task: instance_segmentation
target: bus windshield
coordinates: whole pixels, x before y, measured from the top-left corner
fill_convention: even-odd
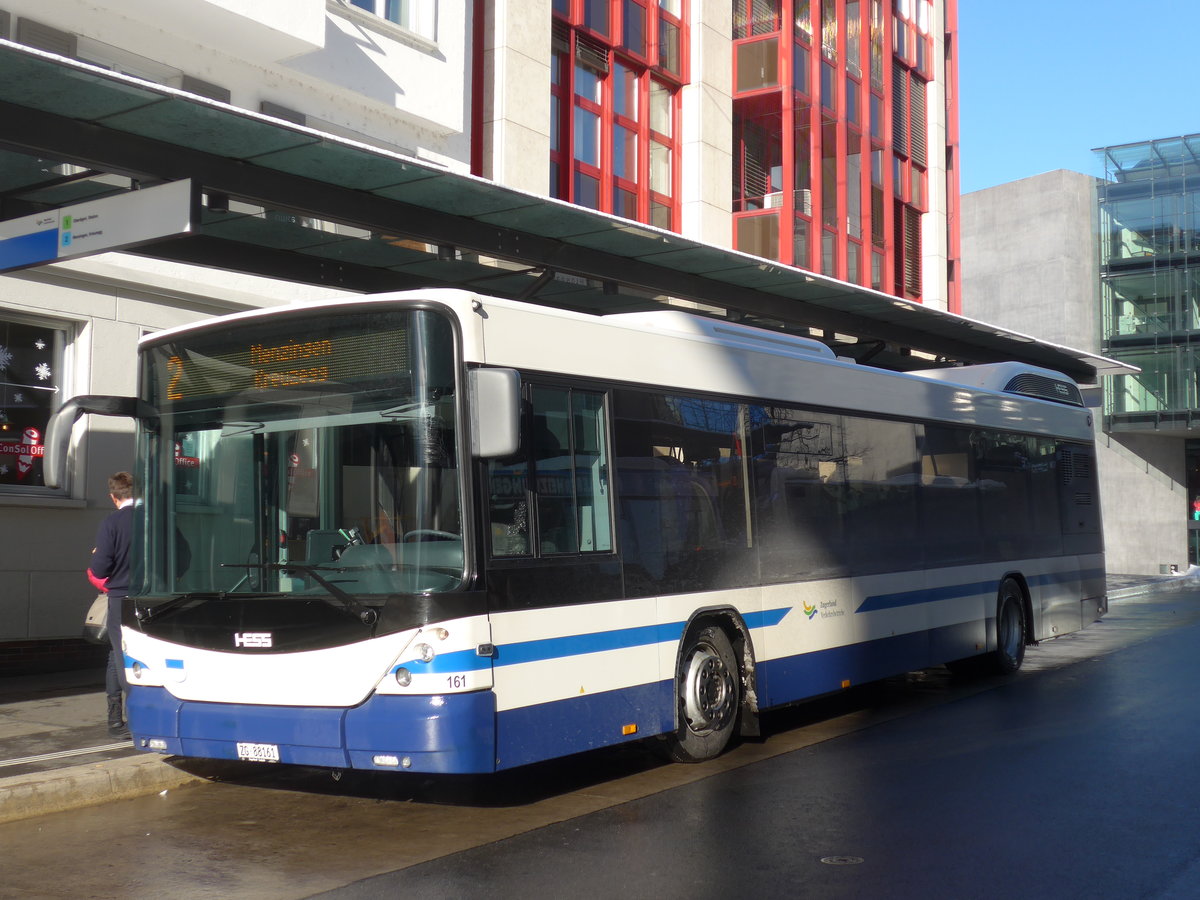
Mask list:
[[[230,322],[209,330],[195,330],[148,347],[143,354],[143,399],[158,409],[159,419],[145,424],[139,446],[144,509],[131,591],[152,614],[156,604],[189,600],[272,597],[308,600],[359,615],[404,595],[453,590],[461,585],[464,571],[453,331],[449,319],[432,310],[355,310],[256,322]],[[297,612],[313,604],[295,603]]]

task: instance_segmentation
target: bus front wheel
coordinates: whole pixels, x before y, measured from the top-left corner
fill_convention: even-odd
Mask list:
[[[667,751],[671,759],[680,762],[699,762],[714,758],[725,749],[733,733],[740,704],[740,677],[735,655],[728,637],[720,627],[709,625],[689,635],[680,661],[676,679],[676,694],[678,725],[676,732],[667,738]]]

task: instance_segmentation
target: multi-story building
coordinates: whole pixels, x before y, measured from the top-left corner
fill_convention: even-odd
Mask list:
[[[1196,343],[1200,328],[1200,135],[1100,148],[1103,178],[1061,170],[967,194],[962,199],[963,293],[965,313],[1053,342],[1092,349],[1132,368],[1104,379],[1102,389],[1087,391],[1096,410],[1098,460],[1108,560],[1113,571],[1149,575],[1200,562],[1200,520],[1192,504],[1200,495],[1200,399]]]
[[[550,195],[942,308],[958,309],[956,226],[955,0],[734,0],[730,4],[692,0],[554,0],[550,40],[529,39],[529,28],[509,29],[527,37],[521,51],[548,66],[550,77],[548,186]],[[504,164],[495,158],[480,171],[492,177],[503,174]],[[500,142],[490,142],[483,141],[504,159],[513,156]],[[512,143],[537,156],[521,131]]]
[[[1096,151],[1103,161],[1104,177],[1098,187],[1099,280],[1103,346],[1105,354],[1141,369],[1140,373],[1109,378],[1105,384],[1104,421],[1105,430],[1116,436],[1145,435],[1171,439],[1177,463],[1183,469],[1187,503],[1174,505],[1178,529],[1187,517],[1189,563],[1200,563],[1200,134],[1102,148]]]
[[[703,242],[807,269],[944,310],[958,311],[955,148],[955,0],[373,0],[127,0],[116,2],[0,0],[0,38],[46,53],[39,65],[64,57],[288,123],[402,154],[450,172],[472,173],[529,193],[564,200]],[[126,253],[107,253],[0,275],[0,365],[25,387],[0,386],[0,514],[6,525],[0,561],[0,646],[72,637],[89,592],[82,575],[97,523],[107,510],[105,476],[130,465],[130,431],[116,420],[90,422],[82,475],[67,493],[42,486],[34,436],[64,396],[133,392],[135,346],[140,335],[212,315],[334,293],[333,289],[250,275],[235,262],[198,266]],[[67,155],[54,159],[29,148],[8,118],[0,123],[0,220],[20,217],[74,194],[82,198],[138,188],[136,166],[97,172]],[[143,137],[187,145],[178,122],[136,102],[131,98],[111,109],[114,120]],[[9,85],[9,100],[35,97],[45,115],[94,116],[99,94],[46,95],[32,82]],[[206,148],[259,139],[271,151],[269,120],[247,120],[245,131],[221,136],[192,120]],[[331,222],[290,220],[296,229],[277,245],[245,252],[281,252]],[[242,224],[282,214],[246,207],[224,227],[233,239]]]

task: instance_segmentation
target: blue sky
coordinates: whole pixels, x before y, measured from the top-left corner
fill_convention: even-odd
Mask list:
[[[1098,175],[1103,174],[1092,148],[1200,132],[1200,0],[1118,0],[1046,0],[1031,4],[990,0],[959,0],[959,42],[960,188],[964,193],[1062,168]]]

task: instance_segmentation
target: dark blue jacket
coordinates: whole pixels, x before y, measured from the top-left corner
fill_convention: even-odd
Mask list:
[[[95,547],[89,568],[98,578],[107,579],[105,587],[110,597],[124,597],[128,595],[130,576],[130,553],[134,508],[131,504],[112,513],[104,519],[98,530]]]

